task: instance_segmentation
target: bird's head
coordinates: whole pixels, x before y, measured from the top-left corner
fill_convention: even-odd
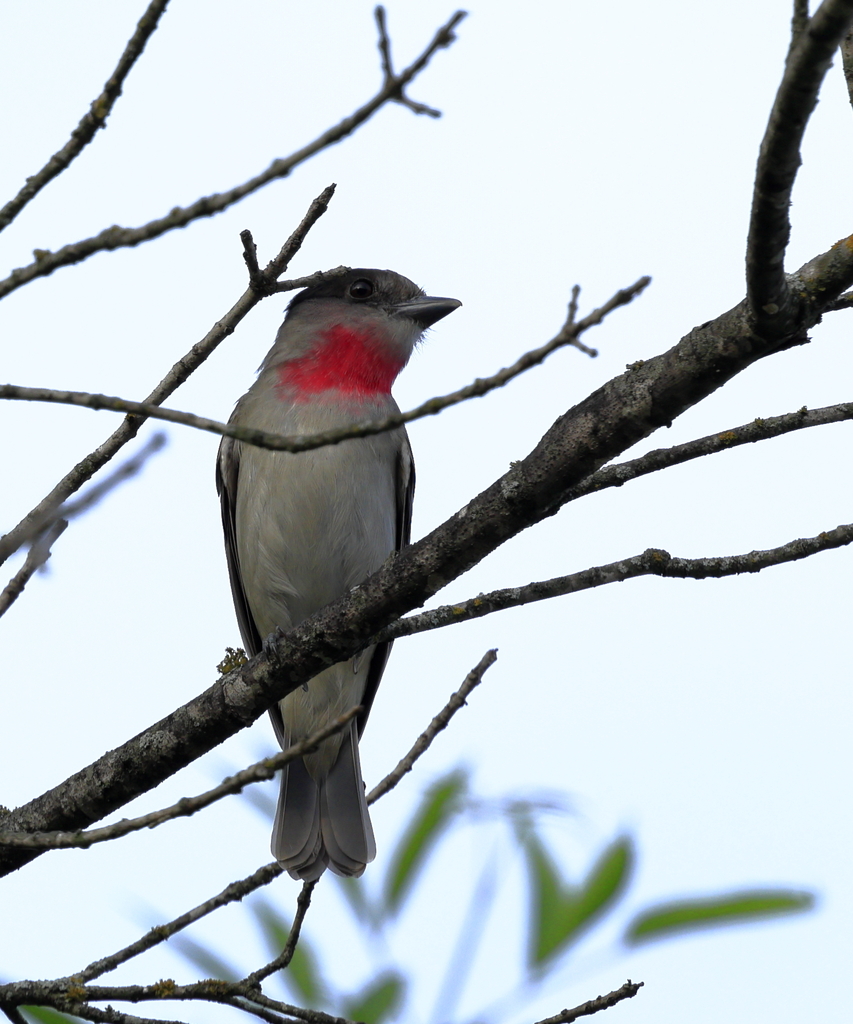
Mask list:
[[[357,268],[300,292],[292,299],[274,345],[261,369],[276,369],[279,385],[296,398],[326,391],[343,392],[353,398],[370,398],[389,393],[394,381],[409,359],[415,346],[426,329],[461,305],[457,299],[429,296],[409,279],[392,271]]]

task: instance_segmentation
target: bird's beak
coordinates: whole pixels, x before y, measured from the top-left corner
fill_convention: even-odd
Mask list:
[[[452,298],[427,296],[393,304],[394,311],[409,318],[423,328],[429,327],[462,305],[459,300]]]

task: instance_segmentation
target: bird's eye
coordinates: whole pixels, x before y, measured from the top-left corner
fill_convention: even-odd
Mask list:
[[[349,294],[351,298],[358,300],[364,300],[370,298],[374,292],[374,285],[369,279],[358,279],[349,286]]]

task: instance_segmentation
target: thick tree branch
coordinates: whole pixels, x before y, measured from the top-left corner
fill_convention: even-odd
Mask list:
[[[69,141],[49,159],[45,166],[34,175],[27,178],[19,193],[0,210],[0,231],[10,224],[18,214],[47,184],[65,170],[95,136],[97,130],[106,126],[106,121],[122,91],[125,80],[142,53],[148,40],[157,28],[169,0],[152,0],[139,22],[116,67],[97,98],[72,132]]]
[[[36,535],[53,519],[62,503],[116,455],[118,451],[136,435],[145,420],[143,416],[133,415],[127,417],[109,438],[74,467],[35,508],[31,510],[17,526],[0,538],[0,565],[30,537]],[[250,285],[237,302],[219,322],[178,361],[145,400],[145,404],[158,406],[182,384],[233,331],[250,310],[261,301],[263,295]],[[331,184],[311,204],[303,219],[264,271],[265,282],[275,281],[284,271],[301,246],[307,233],[327,208],[335,187]]]
[[[313,435],[286,436],[224,423],[189,413],[160,407],[149,402],[136,402],[117,397],[91,393],[28,387],[10,384],[0,385],[0,400],[37,401],[128,413],[172,422],[229,437],[270,450],[293,452],[311,450],[345,440],[385,432],[427,416],[435,415],[451,406],[476,397],[481,397],[541,363],[556,350],[571,344],[594,357],[598,353],[577,341],[580,335],[603,320],[613,310],[631,301],[647,287],[651,278],[644,277],[628,288],[619,291],[603,305],[578,322],[573,321],[577,306],[570,309],[569,318],[556,336],[546,344],[524,354],[515,363],[487,378],[481,378],[453,393],[429,399],[411,411],[392,415],[378,421],[369,421]],[[336,269],[294,282],[285,282],[288,288],[305,286],[350,268]],[[263,282],[256,264],[249,259],[250,279],[254,282]],[[263,290],[262,283],[256,289]]]
[[[797,40],[789,53],[782,82],[779,87],[760,149],[756,172],[746,258],[747,294],[750,313],[757,331],[766,337],[778,339],[791,336],[799,299],[795,289],[789,289],[784,267],[784,258],[790,235],[789,208],[793,186],[800,163],[800,146],[806,126],[817,101],[818,91],[835,53],[853,18],[853,0],[825,0],[804,26],[801,18],[795,18]]]
[[[848,94],[848,99],[853,107],[853,29],[848,29],[841,42],[841,48],[843,70]]]
[[[451,605],[442,606],[398,621],[379,633],[373,642],[383,642],[479,618],[506,609],[648,575],[672,578],[703,579],[758,572],[767,568],[806,558],[818,553],[853,544],[853,524],[846,524],[807,539],[797,539],[775,548],[738,555],[688,559],[674,557],[664,550],[651,548],[638,555],[568,575],[513,588],[503,588]]]
[[[620,453],[716,390],[739,372],[780,346],[755,334],[744,302],[715,320],[698,327],[665,354],[633,365],[559,418],[531,453],[437,529],[393,558],[355,590],[275,640],[273,660],[261,655],[225,676],[193,701],[59,785],[6,817],[0,826],[9,831],[72,830],[87,826],[153,786],[262,715],[273,704],[327,666],[348,659],[399,616],[420,605],[511,537],[558,511],[581,482]],[[797,273],[797,286],[804,294],[795,333],[811,328],[825,306],[853,282],[853,246],[818,256]],[[9,872],[38,854],[8,850],[0,854],[0,872]]]
[[[296,167],[348,136],[375,114],[387,102],[397,99],[404,87],[424,69],[437,51],[452,44],[456,37],[453,31],[466,14],[458,10],[437,33],[421,55],[399,75],[387,79],[373,98],[313,141],[288,157],[276,159],[266,170],[247,181],[224,192],[203,197],[186,207],[175,207],[166,215],[135,228],[110,227],[90,238],[66,245],[55,252],[37,249],[34,263],[14,270],[5,280],[0,281],[0,298],[33,280],[51,274],[57,269],[83,261],[95,253],[135,246],[187,225],[195,220],[219,213],[274,180],[288,176]]]

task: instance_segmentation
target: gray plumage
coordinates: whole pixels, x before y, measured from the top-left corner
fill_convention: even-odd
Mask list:
[[[232,594],[245,647],[254,656],[277,626],[286,631],[360,583],[408,541],[415,470],[405,429],[401,429],[300,453],[273,452],[225,438],[220,445],[217,474]],[[389,389],[425,329],[458,306],[458,300],[428,297],[408,279],[389,271],[359,269],[296,295],[254,385],[239,401],[229,422],[287,435],[312,434],[366,420],[380,419],[398,410]],[[365,707],[360,717],[309,755],[283,769],[271,851],[294,878],[315,879],[328,866],[339,875],[360,875],[376,851],[362,780],[358,744],[391,645],[370,647],[348,661],[329,667],[269,711],[282,748],[303,739],[356,704]]]

